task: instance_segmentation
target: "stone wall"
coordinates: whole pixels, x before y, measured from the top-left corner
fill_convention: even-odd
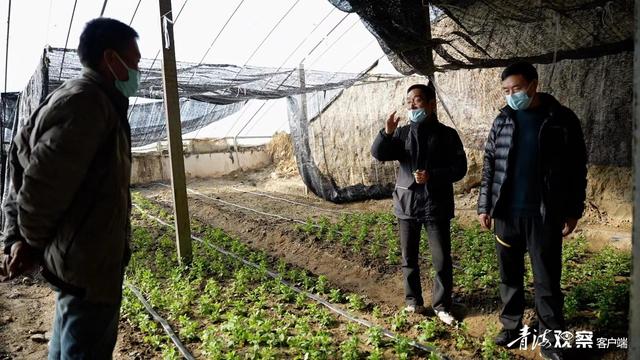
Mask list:
[[[185,153],[184,160],[186,179],[220,177],[239,170],[243,171],[261,169],[271,164],[271,157],[263,145],[262,147],[240,148],[238,152],[218,151],[213,152]],[[153,152],[149,153],[133,153],[131,184],[141,184],[170,180],[170,159],[167,153]],[[199,142],[197,146],[201,150],[210,146]]]

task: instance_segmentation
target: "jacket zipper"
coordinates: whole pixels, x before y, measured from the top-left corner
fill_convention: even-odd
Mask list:
[[[506,161],[507,161],[507,165],[505,173],[505,177],[500,189],[500,191],[496,200],[495,205],[491,210],[491,216],[493,216],[494,211],[497,206],[502,194],[502,187],[506,184],[508,177],[508,169],[510,161],[512,147],[513,147],[514,136],[516,132],[516,128],[515,123],[508,114],[505,120],[510,120],[513,126],[513,130],[510,141]],[[503,124],[499,131],[503,131],[505,124]],[[489,191],[493,191],[490,188]],[[496,134],[496,139],[498,137]],[[494,175],[495,177],[495,170]],[[495,167],[495,162],[494,165]]]
[[[542,142],[541,142],[543,130],[545,126],[550,120],[551,116],[547,116],[541,125],[538,135],[538,155],[537,164],[540,177],[538,183],[538,188],[540,195],[540,202],[541,200],[540,208],[540,212],[543,219],[545,218],[546,212],[546,208],[545,204],[543,184],[544,180],[544,175],[542,172]]]

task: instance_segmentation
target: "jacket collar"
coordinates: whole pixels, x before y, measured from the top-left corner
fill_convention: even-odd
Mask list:
[[[412,129],[420,130],[431,128],[435,126],[440,123],[439,122],[437,116],[434,111],[426,120],[420,123],[416,123],[409,121],[411,130]]]
[[[556,98],[547,93],[539,92],[538,91],[537,95],[540,101],[540,106],[548,115],[548,117],[553,117],[558,111],[561,105]],[[515,112],[510,106],[506,105],[499,112],[508,118],[513,119],[515,118]]]
[[[106,80],[101,74],[94,70],[86,67],[83,67],[81,75],[82,78],[96,84],[105,92],[116,108],[118,112],[123,113],[126,119],[126,114],[128,109],[129,103],[128,98],[121,94],[112,84],[108,84]]]

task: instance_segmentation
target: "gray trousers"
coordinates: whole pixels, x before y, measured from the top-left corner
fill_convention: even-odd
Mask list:
[[[419,256],[420,233],[423,225],[427,232],[435,276],[433,280],[432,297],[432,307],[439,311],[449,311],[452,303],[452,288],[453,284],[452,275],[450,220],[427,222],[420,222],[416,220],[407,220],[399,219],[401,249],[402,253],[402,268],[404,279],[405,299],[406,305],[424,305],[420,279]]]

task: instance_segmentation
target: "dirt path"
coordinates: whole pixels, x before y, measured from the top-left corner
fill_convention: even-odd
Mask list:
[[[51,325],[54,318],[55,292],[40,280],[24,277],[7,282],[0,282],[0,360],[39,360],[47,358],[47,344],[50,338]],[[125,321],[121,319],[119,327],[119,334],[113,359],[131,359],[142,360],[161,358],[153,350],[143,343],[142,336]]]

